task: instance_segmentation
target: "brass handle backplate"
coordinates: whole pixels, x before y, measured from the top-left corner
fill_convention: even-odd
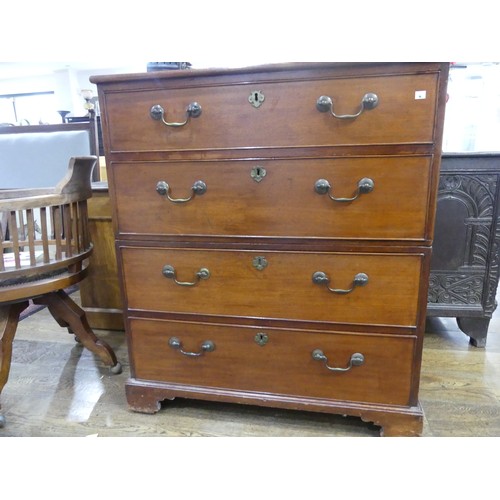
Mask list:
[[[156,190],[159,195],[164,196],[173,203],[185,203],[190,201],[197,195],[203,195],[207,190],[207,186],[205,182],[201,180],[197,180],[191,188],[192,193],[190,197],[184,198],[173,198],[170,196],[171,188],[169,184],[165,181],[159,181],[156,186]]]
[[[196,118],[200,116],[202,111],[201,105],[196,102],[192,102],[187,106],[186,111],[186,119],[182,122],[166,122],[165,117],[166,113],[163,107],[159,104],[152,106],[150,110],[150,114],[151,118],[157,121],[162,121],[166,126],[173,127],[181,127],[187,124],[190,118]]]
[[[331,194],[332,187],[327,179],[320,179],[315,182],[314,188],[316,193],[321,195],[328,194],[329,198],[334,201],[339,202],[350,202],[355,200],[362,194],[366,194],[372,192],[374,188],[374,181],[369,178],[362,178],[358,183],[356,191],[352,197],[342,198],[336,197]]]
[[[315,360],[324,362],[327,369],[331,371],[341,372],[345,372],[350,370],[354,366],[359,366],[363,365],[365,360],[364,355],[360,353],[356,353],[352,354],[347,367],[333,367],[328,365],[328,359],[321,349],[316,349],[312,351],[312,358]]]
[[[162,272],[163,276],[174,281],[177,285],[182,286],[194,286],[199,283],[200,280],[207,280],[210,276],[210,271],[206,268],[201,268],[196,274],[196,281],[192,282],[185,282],[177,280],[176,271],[173,266],[168,264],[163,267]]]
[[[364,273],[359,273],[355,275],[352,285],[349,289],[337,289],[329,287],[330,279],[326,273],[320,271],[313,273],[312,279],[313,283],[320,285],[325,285],[328,290],[333,293],[340,294],[347,294],[353,291],[356,287],[363,286],[367,284],[369,280],[368,276]]]
[[[182,347],[182,342],[176,337],[171,337],[169,340],[169,346],[174,349],[179,351],[183,355],[191,357],[197,357],[201,356],[204,352],[211,352],[215,350],[215,345],[213,341],[207,340],[201,343],[200,350],[201,351],[195,352],[184,351]]]
[[[354,114],[345,114],[343,115],[334,113],[334,106],[333,99],[328,96],[321,96],[317,99],[316,106],[317,110],[321,112],[330,112],[335,118],[340,119],[352,119],[356,118],[362,114],[366,110],[371,110],[378,106],[379,100],[378,96],[374,93],[369,92],[365,94],[362,99],[359,110]]]

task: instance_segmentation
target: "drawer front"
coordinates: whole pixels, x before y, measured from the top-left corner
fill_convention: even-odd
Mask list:
[[[390,338],[367,335],[329,334],[294,330],[260,329],[252,327],[130,319],[132,377],[142,379],[200,386],[319,398],[400,405],[408,405],[410,395],[414,346],[414,339],[397,337]],[[348,371],[331,371],[325,364],[333,368],[348,368],[353,354],[361,354],[363,358],[362,365],[352,366]],[[313,359],[312,352],[319,349],[328,360]],[[203,344],[214,350],[203,350]],[[201,356],[183,354],[180,350]]]
[[[251,161],[159,162],[113,163],[113,183],[117,206],[118,229],[121,234],[235,236],[348,238],[357,239],[406,239],[423,240],[426,234],[427,212],[431,162],[431,157],[362,157],[349,159],[299,159]],[[204,181],[206,192],[193,195],[196,181]],[[327,181],[330,187],[321,189],[321,181]],[[168,184],[168,191],[161,191],[162,182]],[[357,188],[360,183],[368,183],[369,188]],[[339,200],[356,198],[352,201]]]
[[[200,149],[251,148],[368,144],[431,143],[433,139],[438,74],[414,74],[320,80],[275,82],[229,85],[222,81],[219,86],[197,87],[195,82],[188,88],[171,88],[136,91],[108,91],[103,98],[106,113],[110,152],[187,150]],[[360,111],[363,98],[366,93],[377,94],[378,104],[374,109],[363,111],[357,118],[345,119],[336,118],[329,112],[319,112],[316,105],[319,96],[329,96],[333,101],[333,112],[342,115],[353,115]],[[186,118],[186,107],[195,102],[201,106],[201,114],[183,126],[173,127],[151,117],[151,108],[159,104],[164,110],[163,119],[169,123],[182,123]],[[257,90],[266,98],[258,108],[249,103],[249,99]]]
[[[367,254],[284,252],[120,247],[124,284],[130,309],[192,314],[219,315],[242,317],[259,317],[340,323],[416,326],[419,283],[423,256],[414,254]],[[334,293],[327,288],[326,277],[330,280],[328,285],[331,289],[350,290],[357,275],[358,285],[349,293]],[[194,286],[177,285],[174,278],[181,283],[190,283]],[[368,282],[363,285],[362,273],[366,274]],[[312,280],[315,273],[325,273],[315,276],[317,283]]]

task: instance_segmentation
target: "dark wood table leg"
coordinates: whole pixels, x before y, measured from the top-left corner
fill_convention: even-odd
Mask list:
[[[10,370],[12,355],[12,344],[16,332],[20,314],[29,304],[28,300],[23,302],[0,305],[0,395],[8,380]],[[5,423],[5,418],[1,412],[1,404],[0,407],[0,427],[4,427]]]

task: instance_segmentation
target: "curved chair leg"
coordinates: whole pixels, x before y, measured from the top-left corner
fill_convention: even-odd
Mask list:
[[[10,370],[12,354],[12,343],[16,332],[20,314],[29,304],[28,300],[17,303],[0,305],[0,396],[4,387],[8,380]],[[2,414],[0,405],[0,428],[5,426],[5,418]]]
[[[117,362],[117,359],[113,350],[107,343],[97,338],[88,324],[85,313],[62,289],[58,291],[49,293],[37,298],[33,299],[33,303],[45,305],[59,325],[68,326],[84,346],[101,359],[104,364],[110,367],[112,373],[121,373],[122,369],[121,364]]]

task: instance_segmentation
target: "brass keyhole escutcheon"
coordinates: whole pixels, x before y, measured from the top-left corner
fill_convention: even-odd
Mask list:
[[[256,91],[252,91],[248,98],[248,100],[253,107],[258,108],[261,106],[265,99],[265,97],[263,93],[259,90],[254,90]]]
[[[251,175],[252,179],[256,182],[261,182],[266,175],[267,173],[265,169],[261,166],[255,166],[251,171]]]
[[[269,338],[267,334],[263,332],[260,332],[256,334],[254,338],[255,341],[258,345],[263,346],[268,343]]]
[[[266,258],[263,256],[258,256],[253,259],[252,263],[254,267],[255,268],[260,271],[264,269],[268,266],[268,262]]]

